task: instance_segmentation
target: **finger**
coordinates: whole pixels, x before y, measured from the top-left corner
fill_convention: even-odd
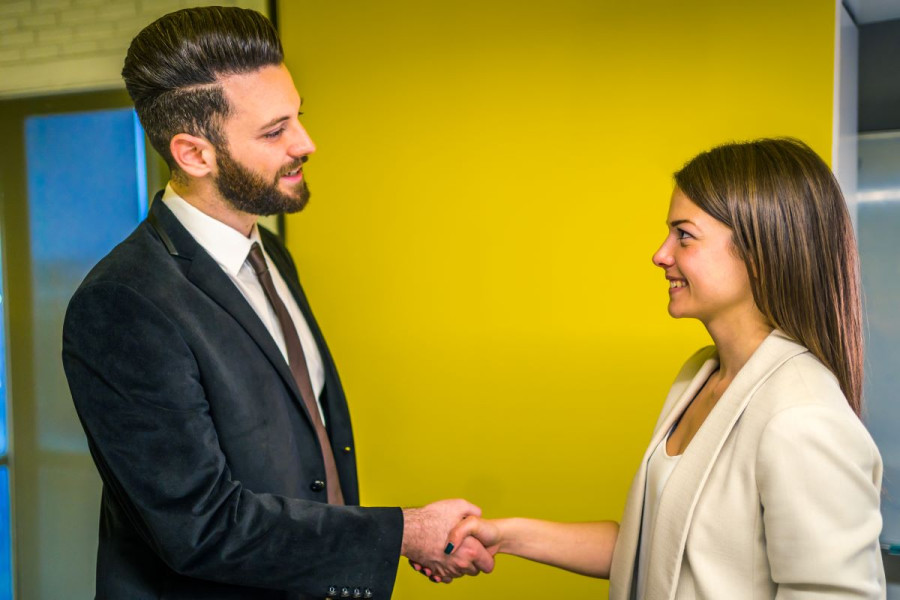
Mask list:
[[[469,516],[482,517],[482,511],[480,507],[464,500],[465,508],[465,515]]]
[[[475,564],[476,560],[483,566],[487,567],[488,569],[492,568],[492,558],[477,539],[472,537],[466,537],[457,551],[451,556],[447,560],[444,564],[444,570],[448,572],[455,577],[466,575],[475,576],[481,572],[481,568]]]
[[[477,536],[477,534],[480,522],[478,518],[473,516],[469,516],[460,521],[450,532],[447,539],[447,545],[445,549],[445,554],[450,554],[456,548],[460,547],[467,537],[472,536]]]
[[[415,562],[410,559],[408,562],[413,569],[418,572],[421,571],[422,566]]]
[[[492,572],[494,564],[493,557],[475,537],[468,537],[463,542],[458,553],[453,558],[455,567],[469,575],[476,575],[481,572]]]
[[[472,560],[472,564],[481,572],[490,573],[493,571],[495,564],[494,556],[490,551],[479,544],[479,548],[475,551],[475,555]]]
[[[473,576],[477,575],[480,571],[473,563],[471,559],[462,556],[463,552],[459,556],[454,557],[448,567],[449,572],[455,577],[459,577],[465,575]]]

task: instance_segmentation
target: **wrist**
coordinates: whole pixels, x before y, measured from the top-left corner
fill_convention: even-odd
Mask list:
[[[517,518],[503,518],[490,521],[496,527],[496,547],[498,553],[511,554],[515,551],[517,537],[516,532],[523,519]]]
[[[402,508],[403,520],[403,529],[400,554],[408,558],[411,550],[416,546],[416,540],[421,537],[421,509],[415,508]]]

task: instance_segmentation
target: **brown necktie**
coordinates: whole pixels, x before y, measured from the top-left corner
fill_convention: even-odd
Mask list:
[[[289,366],[314,426],[322,452],[326,473],[327,496],[329,504],[343,505],[344,501],[334,456],[318,407],[308,371],[305,356],[296,329],[287,309],[277,293],[261,248],[258,243],[254,242],[249,252],[248,259],[258,278],[270,303],[274,309],[284,336],[288,357]]]

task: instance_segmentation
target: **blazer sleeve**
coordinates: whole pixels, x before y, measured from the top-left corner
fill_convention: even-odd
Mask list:
[[[884,598],[885,586],[878,539],[882,523],[879,507],[882,459],[862,424],[846,407],[805,404],[784,409],[772,417],[761,435],[757,458],[757,481],[760,493],[767,556],[779,600],[802,600],[816,598]]]
[[[153,303],[134,290],[120,283],[101,282],[82,287],[71,300],[64,325],[63,360],[72,395],[106,490],[127,514],[132,528],[172,570],[185,575],[229,584],[295,591],[321,596],[330,583],[352,581],[373,590],[376,597],[389,597],[393,587],[403,527],[400,508],[339,507],[249,490],[231,476],[204,392],[201,370],[177,326]]]

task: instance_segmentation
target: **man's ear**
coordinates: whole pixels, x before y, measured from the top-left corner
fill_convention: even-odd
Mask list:
[[[215,170],[215,149],[209,141],[203,138],[184,133],[178,133],[170,141],[170,151],[179,168],[191,177],[200,178],[204,177]]]

